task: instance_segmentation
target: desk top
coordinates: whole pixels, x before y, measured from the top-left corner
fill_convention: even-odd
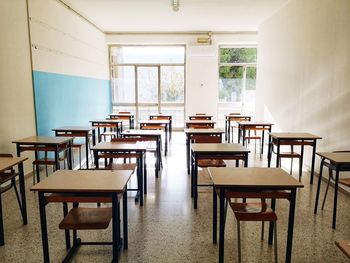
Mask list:
[[[251,168],[209,168],[209,173],[211,177],[215,187],[220,187],[240,189],[250,189],[254,188],[259,189],[280,189],[278,190],[287,189],[300,188],[304,187],[303,185],[290,175],[286,172],[280,168],[268,168],[255,167]]]
[[[211,134],[215,133],[216,134],[220,133],[224,133],[224,130],[219,128],[202,129],[195,129],[191,128],[188,128],[184,129],[184,131],[186,134]]]
[[[163,120],[157,119],[153,119],[151,120],[139,120],[138,123],[145,124],[169,124],[170,122],[170,120]]]
[[[225,114],[225,117],[234,117],[242,115],[241,114],[237,112],[232,112],[234,113]]]
[[[11,142],[13,143],[25,145],[57,145],[61,144],[66,143],[73,140],[75,138],[73,137],[60,137],[42,136],[32,136],[19,140]]]
[[[243,115],[237,114],[236,115],[232,114],[233,115],[225,115],[226,118],[233,119],[251,119],[252,116],[247,115]]]
[[[237,153],[248,153],[251,151],[250,150],[240,144],[224,143],[193,143],[195,144],[191,144],[192,151],[196,152],[197,153],[214,153],[214,154],[218,152]]]
[[[287,133],[283,132],[272,132],[274,133],[270,133],[270,134],[272,138],[281,139],[297,140],[308,139],[321,139],[323,138],[309,133],[291,132]]]
[[[19,163],[23,162],[29,158],[25,157],[0,157],[0,172],[2,172],[18,164]]]
[[[149,114],[150,117],[167,117],[172,118],[172,115],[170,114]]]
[[[317,152],[316,154],[331,161],[335,163],[342,164],[350,163],[350,152]]]
[[[92,130],[95,130],[95,127],[87,126],[63,126],[58,128],[52,129],[52,131],[65,132],[88,132]]]
[[[159,130],[139,130],[129,129],[122,132],[122,135],[126,136],[130,135],[131,136],[161,136],[163,133],[163,131]]]
[[[122,123],[122,121],[117,119],[101,119],[97,120],[94,120],[88,121],[93,124],[94,123],[102,123],[113,124]]]
[[[125,117],[133,117],[134,115],[135,114],[123,113],[112,113],[108,115],[110,116]]]
[[[217,122],[210,120],[186,120],[186,124],[214,124]]]
[[[87,193],[91,192],[95,193],[102,192],[114,192],[119,193],[123,191],[133,171],[129,170],[123,171],[101,170],[58,170],[46,178],[30,188],[31,191],[48,192],[54,193],[55,192],[74,192]]]
[[[271,126],[275,124],[269,123],[271,122],[257,121],[250,122],[248,121],[239,121],[238,124],[244,126]]]
[[[128,142],[127,143],[121,142],[101,142],[91,148],[91,150],[98,150],[102,151],[106,150],[107,151],[111,150],[122,151],[146,151],[147,147],[149,143],[147,142],[138,142],[134,143]]]

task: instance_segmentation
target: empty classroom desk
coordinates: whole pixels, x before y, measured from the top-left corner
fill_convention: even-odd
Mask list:
[[[216,243],[217,229],[217,194],[219,197],[219,262],[224,263],[224,239],[225,217],[225,191],[238,192],[244,192],[277,191],[288,191],[289,211],[288,228],[286,252],[285,262],[291,263],[294,224],[294,220],[296,201],[296,189],[304,187],[304,186],[285,171],[279,168],[209,168],[209,173],[214,185],[215,192],[213,195],[213,242]],[[269,243],[272,243],[272,228],[270,223],[269,239]],[[272,201],[272,208],[274,211],[275,205],[275,201]]]
[[[230,113],[225,115],[225,141],[228,141],[228,135],[230,131],[230,129],[231,119],[232,119],[238,115],[240,115],[240,113],[236,112],[232,113]]]
[[[184,130],[186,137],[186,153],[187,167],[187,171],[189,175],[190,173],[190,153],[191,137],[194,135],[198,134],[209,135],[220,136],[222,141],[222,134],[225,132],[221,129],[216,128],[208,129],[194,129],[190,128],[192,129],[184,129]]]
[[[17,156],[20,157],[22,152],[27,151],[35,151],[35,160],[38,160],[38,152],[42,151],[49,152],[53,152],[54,154],[55,166],[56,170],[60,169],[59,160],[59,153],[63,151],[68,151],[67,161],[68,165],[68,169],[72,169],[72,146],[74,137],[61,137],[39,136],[33,136],[12,142],[16,144]],[[36,167],[36,172],[38,183],[40,180],[40,176],[38,167]]]
[[[305,133],[291,132],[290,133],[280,132],[274,133],[269,133],[269,139],[268,162],[268,167],[270,167],[273,150],[273,146],[277,146],[276,159],[276,167],[280,167],[280,146],[285,145],[290,146],[297,145],[301,146],[301,156],[300,161],[302,165],[303,162],[304,150],[304,146],[312,146],[312,160],[311,165],[310,184],[313,184],[314,168],[315,161],[316,145],[318,139],[322,139],[323,138],[309,133]]]
[[[110,115],[109,113],[109,118],[112,119],[124,120],[128,120],[129,122],[129,127],[130,129],[134,129],[134,114],[128,113],[111,113]]]
[[[210,120],[214,117],[212,115],[200,114],[190,114],[189,116],[188,114],[188,119],[191,120]]]
[[[169,140],[171,140],[172,136],[172,115],[170,114],[164,114],[160,113],[162,114],[150,114],[150,117],[149,115],[150,120],[159,120],[163,119],[171,121],[169,123]]]
[[[191,158],[192,162],[191,177],[191,193],[193,193],[194,203],[194,209],[197,209],[198,197],[198,161],[202,159],[208,159],[236,160],[236,166],[238,166],[238,161],[243,159],[244,163],[244,167],[248,167],[248,155],[251,151],[239,144],[221,143],[196,143],[191,145]]]
[[[90,121],[90,122],[92,126],[97,128],[98,140],[98,142],[101,142],[101,135],[104,133],[102,132],[101,134],[100,128],[107,129],[105,128],[110,128],[115,131],[116,136],[119,137],[122,132],[122,120],[112,119],[108,119],[106,120],[94,120]]]
[[[29,158],[23,157],[0,157],[0,174],[1,174],[5,177],[6,177],[6,175],[1,173],[7,172],[6,171],[6,170],[10,170],[16,166],[18,166],[19,185],[20,189],[20,208],[23,222],[23,226],[27,224],[27,214],[26,203],[25,190],[24,175],[23,162]],[[3,246],[5,244],[4,237],[3,219],[2,208],[2,203],[1,192],[0,195],[0,246]],[[4,177],[4,183],[7,181]]]
[[[190,120],[185,122],[185,126],[188,130],[190,128],[195,128],[199,129],[204,128],[202,129],[209,128],[214,128],[216,122],[211,120]]]
[[[88,170],[89,166],[89,137],[91,133],[94,146],[96,144],[96,140],[95,127],[90,127],[70,126],[63,126],[65,127],[61,127],[57,128],[51,130],[55,132],[55,136],[60,137],[64,137],[62,136],[69,137],[80,137],[85,138],[85,142],[86,160],[86,167]]]
[[[118,196],[123,196],[123,226],[124,250],[128,248],[127,195],[127,184],[133,171],[89,170],[61,170],[54,172],[51,176],[46,178],[41,182],[31,187],[29,190],[38,192],[42,242],[44,262],[48,263],[50,262],[46,210],[46,205],[49,204],[51,199],[55,199],[50,194],[60,195],[62,202],[79,202],[79,196],[84,203],[83,199],[93,198],[95,200],[103,202],[112,202],[112,242],[96,242],[97,245],[105,244],[112,245],[112,252],[113,258],[112,262],[118,262],[118,253],[120,245],[120,208]],[[95,242],[82,242],[79,238],[73,241],[73,247],[69,249],[66,257],[63,262],[68,262],[71,257],[77,250],[79,246],[84,244],[91,245]],[[55,258],[54,262],[59,261]]]
[[[230,123],[232,122],[236,122],[251,121],[251,116],[245,115],[226,115],[227,125],[227,130],[228,134],[227,135],[227,141],[230,142],[232,141],[233,143],[233,132],[234,128],[236,128],[239,126],[233,126],[235,125]]]

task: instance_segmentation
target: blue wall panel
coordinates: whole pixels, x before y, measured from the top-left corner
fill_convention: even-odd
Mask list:
[[[37,71],[33,71],[36,115],[38,135],[46,136],[55,134],[50,129],[62,126],[90,126],[89,120],[105,118],[111,111],[111,104],[110,81],[106,80],[97,79],[59,74]]]

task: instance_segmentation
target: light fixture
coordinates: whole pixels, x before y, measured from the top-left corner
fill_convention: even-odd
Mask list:
[[[197,43],[200,44],[207,45],[211,45],[212,43],[212,38],[211,40],[212,32],[207,32],[209,33],[205,36],[201,36],[197,38]]]
[[[180,0],[172,0],[172,5],[173,11],[177,12],[179,10]]]

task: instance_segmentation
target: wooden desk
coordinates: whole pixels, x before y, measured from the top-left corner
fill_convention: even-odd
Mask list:
[[[156,141],[156,166],[155,173],[157,179],[159,176],[159,172],[161,168],[162,163],[161,148],[161,137],[163,132],[159,130],[127,130],[122,133],[123,138],[124,137],[145,137],[150,139],[150,141]]]
[[[246,132],[255,131],[262,131],[262,135],[261,142],[262,140],[261,147],[261,154],[263,154],[264,142],[265,134],[265,130],[271,133],[271,129],[273,124],[268,122],[259,122],[255,121],[253,122],[248,121],[244,122],[238,122],[238,142],[239,144],[242,137],[242,142],[244,147],[245,146],[246,138]]]
[[[163,120],[165,119],[170,121],[169,124],[169,141],[171,140],[172,136],[172,115],[168,114],[150,114],[150,117],[149,115],[150,120],[158,120],[163,119]]]
[[[56,128],[51,130],[55,132],[55,136],[60,137],[81,137],[85,138],[85,142],[86,160],[86,167],[88,170],[89,166],[89,137],[90,133],[92,134],[93,144],[94,145],[96,144],[95,129],[95,127],[90,127],[70,126],[65,126],[63,127]]]
[[[236,112],[238,113],[230,113],[225,115],[225,141],[229,141],[228,138],[230,130],[231,117],[232,118],[233,118],[240,115],[240,113]]]
[[[18,167],[19,178],[20,196],[21,206],[20,208],[23,222],[23,226],[27,224],[27,214],[26,203],[25,190],[24,175],[23,162],[29,158],[23,157],[0,157],[0,173],[2,173],[12,168],[17,165]],[[0,196],[0,246],[3,246],[5,244],[4,237],[3,219],[2,208],[2,202],[1,193]]]
[[[231,126],[231,122],[236,122],[251,121],[251,116],[247,115],[225,115],[226,123],[225,122],[225,127],[227,127],[227,141],[229,142],[233,142],[233,132],[234,128],[237,128],[232,124]]]
[[[269,139],[268,162],[268,167],[270,167],[273,147],[274,145],[277,146],[276,161],[276,167],[279,167],[280,157],[279,159],[280,153],[280,145],[301,145],[301,156],[300,161],[302,166],[303,161],[304,151],[304,146],[310,146],[313,148],[312,157],[311,169],[310,180],[310,184],[313,184],[314,168],[316,148],[316,143],[318,139],[322,139],[323,138],[309,133],[303,133],[293,132],[291,133],[280,132],[276,133],[269,133]]]
[[[194,209],[197,209],[198,199],[198,161],[201,159],[213,159],[232,160],[235,156],[236,164],[237,168],[239,159],[244,161],[244,166],[248,168],[248,155],[251,151],[239,144],[219,143],[195,143],[191,145],[191,158],[192,162],[191,175],[191,195],[194,199]],[[224,159],[229,158],[230,159]]]
[[[187,129],[192,128],[214,128],[216,122],[215,121],[207,120],[190,120],[185,122],[185,125]]]
[[[111,113],[110,115],[109,113],[109,118],[112,119],[124,120],[128,120],[129,122],[129,127],[130,129],[134,129],[135,128],[134,125],[134,114],[120,113]]]
[[[130,143],[108,142],[101,142],[91,148],[94,154],[94,159],[96,168],[99,168],[99,154],[102,153],[116,154],[123,153],[121,154],[130,153],[134,153],[138,155],[137,162],[137,169],[138,189],[128,189],[128,191],[137,191],[135,199],[137,202],[140,198],[140,206],[143,206],[143,177],[144,163],[145,153],[147,148],[147,144],[139,142],[137,143]]]
[[[72,169],[72,146],[74,138],[72,137],[60,137],[38,136],[31,136],[33,137],[28,137],[17,141],[13,141],[16,145],[17,152],[17,156],[20,157],[22,151],[35,151],[35,160],[38,160],[38,152],[43,151],[54,152],[55,166],[56,170],[60,169],[59,160],[59,152],[63,151],[68,150],[67,163],[68,161],[68,169]],[[36,168],[37,181],[40,181],[39,169],[38,164]]]
[[[210,120],[214,117],[211,115],[201,114],[195,115],[197,114],[189,114],[188,117],[189,120]]]
[[[336,245],[343,253],[345,255],[350,259],[350,241],[346,240],[342,240],[340,241],[336,241],[335,243]]]
[[[100,128],[103,128],[104,130],[107,128],[111,128],[116,131],[116,136],[119,138],[122,132],[122,120],[114,119],[110,119],[108,120],[94,120],[90,121],[90,122],[92,126],[97,128],[98,136],[98,142],[101,142],[101,133]]]
[[[213,193],[213,212],[213,242],[216,243],[217,219],[217,195],[219,195],[219,207],[220,211],[219,224],[219,262],[224,263],[224,235],[225,213],[225,192],[228,191],[237,192],[262,191],[275,191],[282,190],[289,191],[289,197],[287,200],[290,202],[286,254],[285,262],[291,263],[293,237],[294,219],[296,200],[296,189],[304,186],[286,172],[279,168],[209,168],[209,173],[213,182],[215,190],[217,194]],[[272,245],[272,237],[273,231],[270,223],[269,240]],[[275,210],[275,200],[272,200],[271,208]]]
[[[42,239],[44,262],[46,263],[50,262],[46,213],[47,194],[52,193],[57,193],[69,196],[79,196],[101,198],[109,197],[112,201],[112,230],[113,262],[118,262],[118,249],[120,237],[120,209],[118,197],[118,193],[123,195],[123,210],[124,248],[127,249],[128,236],[127,233],[127,184],[133,171],[116,171],[104,170],[100,171],[94,170],[77,170],[73,171],[61,170],[54,173],[36,185],[32,186],[30,190],[38,192]],[[66,259],[69,260],[69,258],[76,250],[78,246],[85,243],[79,242],[73,242],[77,244],[72,247],[68,253]]]
[[[192,136],[197,134],[210,135],[219,135],[222,139],[222,134],[225,132],[221,129],[214,128],[212,129],[184,129],[184,131],[186,135],[186,153],[187,167],[187,171],[189,175],[190,173],[190,150],[191,138]]]
[[[168,133],[170,129],[170,120],[159,120],[154,119],[152,120],[140,120],[139,123],[140,129],[144,129],[146,127],[151,127],[149,128],[155,127],[156,130],[159,127],[164,127],[165,133],[165,146],[164,144],[165,149],[164,152],[165,156],[167,155],[168,147]]]
[[[335,173],[336,171],[335,177],[334,196],[333,213],[333,217],[332,228],[335,229],[336,227],[337,204],[338,193],[339,179],[339,172],[342,171],[349,171],[350,161],[350,153],[348,152],[320,152],[316,154],[321,157],[321,160],[319,176],[317,188],[316,199],[315,203],[314,214],[318,213],[317,212],[318,202],[320,190],[321,181],[322,177],[324,163],[326,160],[330,161],[335,168]]]

